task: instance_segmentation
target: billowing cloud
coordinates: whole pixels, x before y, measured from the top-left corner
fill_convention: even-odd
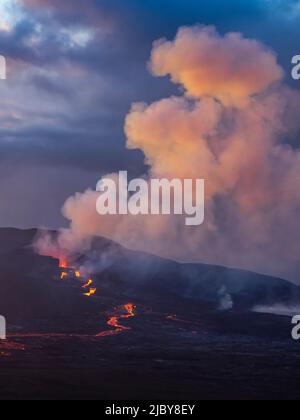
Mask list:
[[[151,63],[151,68],[154,75],[159,76],[170,75],[173,82],[182,84],[190,97],[199,98],[206,95],[223,100],[229,98],[244,98],[265,90],[269,85],[282,79],[283,72],[276,62],[276,58],[272,52],[267,50],[258,42],[246,39],[237,33],[229,33],[223,37],[218,34],[214,27],[195,27],[180,29],[174,41],[170,42],[163,40],[158,41],[153,49]]]
[[[104,235],[134,249],[141,249],[185,261],[199,261],[238,267],[281,276],[296,280],[299,270],[300,225],[298,219],[300,200],[298,189],[300,178],[300,152],[284,142],[290,131],[299,128],[299,122],[286,112],[293,105],[300,105],[300,94],[279,82],[283,74],[272,52],[257,42],[246,39],[239,34],[230,34],[222,37],[213,28],[197,27],[181,29],[173,42],[160,41],[154,45],[151,64],[154,72],[161,75],[170,73],[175,83],[180,82],[186,88],[183,97],[172,97],[150,104],[135,104],[126,119],[125,129],[129,148],[142,150],[150,167],[147,177],[188,178],[204,178],[206,182],[206,221],[204,227],[186,227],[181,216],[99,216],[96,212],[97,193],[91,191],[71,197],[64,206],[64,215],[71,221],[71,230],[77,235]],[[216,44],[218,53],[210,61],[208,47]]]

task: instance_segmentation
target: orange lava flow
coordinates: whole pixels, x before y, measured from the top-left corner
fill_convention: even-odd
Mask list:
[[[127,319],[133,317],[135,317],[135,305],[133,304],[126,304],[121,307],[121,309],[126,311],[128,313],[117,316],[119,315],[114,315],[108,320],[107,325],[116,329],[112,330],[106,331],[100,333],[95,336],[97,337],[101,337],[112,336],[121,333],[121,332],[131,330],[131,328],[129,327],[123,326],[120,322],[121,319]]]
[[[62,272],[61,274],[61,278],[63,281],[66,277],[67,279],[68,274],[66,272]]]
[[[90,278],[87,283],[82,286],[83,289],[85,289],[92,285],[93,283],[93,282]]]
[[[0,357],[7,357],[12,356],[12,353],[19,351],[25,351],[26,349],[25,345],[13,342],[14,341],[4,340],[0,340]]]
[[[69,265],[67,261],[64,259],[60,259],[59,262],[59,268],[63,270],[68,270],[66,271],[62,271],[60,276],[61,280],[70,279],[78,279],[82,280],[85,278],[86,283],[81,287],[84,289],[88,289],[90,290],[83,294],[85,295],[83,296],[90,297],[96,294],[97,290],[96,288],[88,288],[93,285],[93,280],[90,278],[83,276],[81,272],[74,267]]]
[[[97,291],[97,289],[95,288],[93,288],[88,291],[90,292],[84,293],[85,296],[89,297],[95,295],[95,294]]]
[[[63,259],[62,258],[59,262],[59,268],[63,268],[64,269],[69,268],[68,265],[67,261]]]
[[[134,317],[135,315],[135,305],[131,304],[127,304],[123,306],[125,307],[123,308],[127,311],[127,315],[122,316],[122,318],[127,318]]]

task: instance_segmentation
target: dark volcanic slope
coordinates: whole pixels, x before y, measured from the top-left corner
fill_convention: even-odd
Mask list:
[[[286,281],[252,273],[212,266],[198,264],[181,264],[141,253],[129,251],[105,239],[98,238],[94,240],[91,252],[86,256],[81,256],[80,264],[90,263],[98,273],[94,277],[103,304],[105,296],[116,297],[121,295],[141,299],[146,302],[157,301],[171,302],[180,299],[197,301],[214,308],[228,309],[232,306],[240,310],[250,309],[253,305],[281,303],[296,305],[300,299],[299,288]],[[87,300],[81,294],[78,287],[59,281],[58,261],[36,255],[31,248],[31,244],[37,232],[33,230],[0,229],[0,313],[11,319],[23,317],[27,319],[31,317],[76,314],[91,311],[100,305],[93,299]]]
[[[42,316],[49,316],[70,315],[87,310],[93,305],[93,302],[88,302],[81,297],[77,290],[71,287],[67,287],[55,280],[59,275],[58,265],[56,261],[51,258],[40,257],[33,252],[31,245],[33,240],[37,233],[37,230],[32,230],[0,229],[0,314],[6,316],[9,321],[33,319]]]
[[[167,301],[180,298],[205,303],[216,309],[227,309],[248,310],[257,305],[269,305],[280,304],[290,306],[296,306],[300,304],[300,288],[290,282],[277,278],[240,270],[202,264],[182,264],[139,252],[129,251],[111,242],[101,239],[95,239],[93,246],[93,251],[88,257],[89,261],[93,261],[96,267],[99,259],[97,248],[101,250],[100,255],[105,255],[105,265],[98,264],[101,275],[99,279],[101,285],[107,284],[107,288],[116,284],[118,289],[136,296],[142,296],[146,298],[160,299]]]
[[[6,315],[9,326],[8,340],[0,342],[0,399],[109,399],[113,400],[140,399],[294,399],[299,397],[300,367],[299,345],[291,339],[291,318],[248,312],[253,304],[282,302],[288,304],[299,302],[299,292],[297,287],[285,281],[250,273],[203,265],[186,265],[127,250],[105,239],[95,239],[89,255],[79,256],[78,261],[91,264],[98,272],[93,277],[98,292],[90,298],[83,296],[81,286],[75,281],[61,281],[57,260],[35,255],[30,245],[36,234],[36,230],[24,231],[0,228],[0,314]],[[214,310],[221,304],[228,307],[232,300],[235,310],[224,312]],[[118,315],[118,321],[124,328],[120,331],[107,321]],[[135,312],[129,317],[126,308],[130,301]]]

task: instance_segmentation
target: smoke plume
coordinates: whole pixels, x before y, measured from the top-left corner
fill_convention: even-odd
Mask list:
[[[63,213],[70,222],[70,234],[78,238],[90,235],[103,236],[117,241],[130,248],[147,251],[182,261],[204,262],[242,268],[296,280],[299,271],[300,227],[298,220],[300,205],[300,151],[292,147],[287,140],[292,138],[300,127],[297,109],[300,105],[300,94],[283,84],[284,72],[277,62],[276,55],[259,42],[246,39],[240,34],[231,33],[221,37],[213,27],[198,26],[191,28],[181,28],[173,41],[159,40],[154,45],[149,66],[154,76],[169,76],[174,83],[180,86],[182,95],[163,99],[150,105],[143,103],[134,104],[126,119],[125,126],[128,149],[141,149],[150,168],[147,178],[204,178],[206,182],[206,220],[204,225],[199,227],[186,227],[181,216],[99,216],[96,211],[97,192],[90,190],[70,198],[65,203]]]

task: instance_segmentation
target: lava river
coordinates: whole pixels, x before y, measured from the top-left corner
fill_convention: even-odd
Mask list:
[[[136,313],[135,312],[135,308],[136,308],[134,304],[129,303],[124,305],[119,308],[117,308],[115,313],[111,316],[107,322],[107,325],[114,328],[113,330],[110,330],[102,332],[96,335],[96,337],[103,337],[116,335],[121,333],[125,331],[131,330],[131,328],[127,326],[122,325],[120,322],[121,319],[126,319],[130,318],[135,317]]]

